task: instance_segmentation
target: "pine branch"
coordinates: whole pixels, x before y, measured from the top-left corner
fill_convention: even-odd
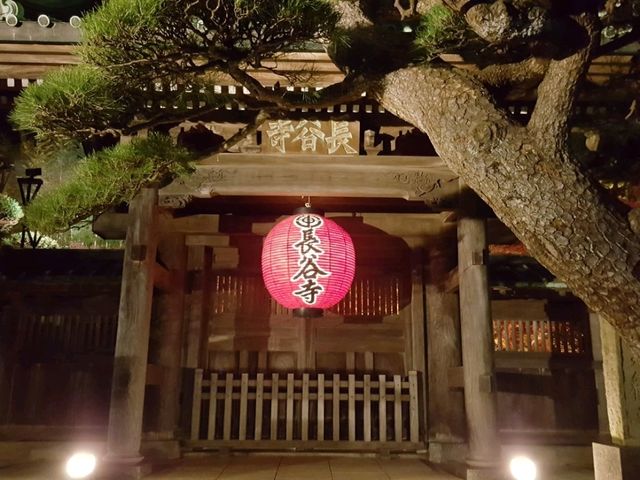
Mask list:
[[[372,76],[347,75],[344,80],[318,91],[316,97],[312,99],[296,92],[279,92],[263,86],[260,82],[236,65],[230,65],[226,71],[231,77],[245,87],[255,99],[271,106],[276,109],[289,109],[306,107],[315,108],[331,107],[339,104],[356,100],[366,91],[367,87],[378,80]]]
[[[577,89],[589,65],[590,55],[597,40],[599,32],[596,27],[595,20],[591,15],[585,14],[575,19],[588,34],[586,44],[571,55],[563,59],[551,61],[546,74],[538,89],[538,99],[527,128],[542,140],[540,144],[554,152],[563,152],[568,134],[568,121],[576,96]]]
[[[519,84],[526,82],[540,82],[544,77],[549,65],[549,60],[532,57],[521,62],[506,64],[495,64],[484,68],[474,74],[477,78],[487,86],[496,87],[500,87]]]
[[[252,121],[242,128],[228,139],[221,144],[211,149],[200,152],[203,156],[210,156],[225,152],[243,140],[248,136],[256,132],[263,123],[276,114],[276,111],[271,109],[264,109],[259,111]]]

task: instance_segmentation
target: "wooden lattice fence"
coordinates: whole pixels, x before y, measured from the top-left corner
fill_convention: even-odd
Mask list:
[[[205,376],[203,370],[197,369],[194,381],[190,445],[194,447],[258,449],[285,448],[289,445],[298,449],[329,449],[333,448],[415,450],[420,448],[418,382],[417,373],[412,371],[408,376],[365,375],[285,374],[226,374],[210,373]]]

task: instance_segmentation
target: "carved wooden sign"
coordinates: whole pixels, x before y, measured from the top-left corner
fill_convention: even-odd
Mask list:
[[[280,119],[267,122],[262,128],[262,152],[267,153],[290,154],[288,153],[319,155],[359,155],[359,122],[352,122],[340,120],[325,121],[308,119],[296,120]]]

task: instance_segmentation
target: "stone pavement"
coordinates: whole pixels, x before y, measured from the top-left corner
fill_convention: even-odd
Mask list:
[[[159,472],[148,478],[156,480],[192,480],[208,478],[218,480],[391,480],[456,480],[452,475],[437,472],[418,459],[399,458],[391,459],[342,457],[269,457],[260,456],[256,457],[196,458],[183,459],[183,465],[165,472]]]
[[[456,480],[452,475],[435,471],[420,460],[411,458],[394,458],[390,459],[350,457],[300,456],[211,456],[186,457],[168,467],[155,472],[144,478],[152,480],[334,480]],[[0,469],[0,480],[60,480],[65,478],[62,472],[62,466],[48,463],[36,463],[26,465]]]
[[[145,478],[151,480],[391,480],[454,480],[458,478],[432,468],[417,458],[340,457],[332,456],[212,456],[187,457],[164,469],[156,472]],[[0,468],[0,480],[65,480],[61,465],[38,463],[12,468]],[[589,470],[573,469],[544,474],[539,477],[540,480],[593,480],[593,472]]]

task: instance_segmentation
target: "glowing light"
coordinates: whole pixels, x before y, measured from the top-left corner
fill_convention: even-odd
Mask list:
[[[511,460],[509,465],[511,474],[515,480],[536,480],[537,476],[537,468],[535,463],[529,458],[525,456],[516,456]]]
[[[315,214],[305,213],[289,217],[277,224],[269,233],[265,239],[262,254],[262,272],[266,288],[274,299],[284,307],[294,309],[310,308],[325,309],[334,306],[346,295],[352,283],[355,271],[355,255],[353,243],[348,233],[331,220]]]
[[[66,472],[69,478],[74,479],[81,479],[90,476],[95,470],[97,464],[97,460],[94,454],[86,452],[79,452],[72,455],[68,460],[66,464]]]

